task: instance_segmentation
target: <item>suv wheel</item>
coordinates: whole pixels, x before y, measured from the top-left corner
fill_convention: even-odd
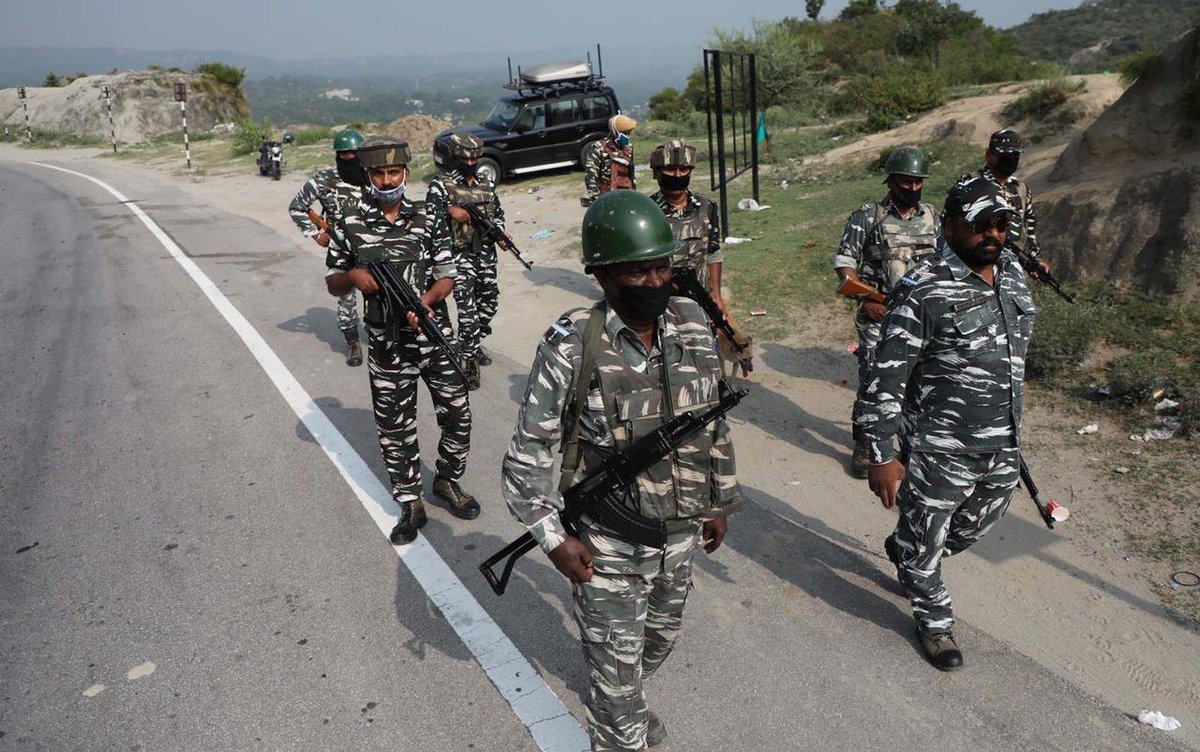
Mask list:
[[[489,157],[482,157],[477,161],[476,172],[477,176],[487,179],[496,184],[500,183],[502,176],[502,172],[497,162]]]

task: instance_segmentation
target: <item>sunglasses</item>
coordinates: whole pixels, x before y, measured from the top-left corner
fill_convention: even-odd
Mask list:
[[[990,230],[1002,230],[1007,231],[1009,224],[1009,219],[1008,215],[1002,213],[988,218],[972,222],[967,221],[975,235],[981,235]]]

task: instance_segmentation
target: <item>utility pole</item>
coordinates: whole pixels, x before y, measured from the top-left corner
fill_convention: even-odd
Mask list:
[[[18,95],[24,111],[24,116],[27,134],[27,140],[31,143],[33,141],[27,105],[26,87],[22,85],[18,87]]]
[[[175,82],[174,86],[175,100],[180,103],[183,128],[186,164],[188,169],[191,170],[190,146],[187,122],[186,111],[187,88],[185,80],[181,79]]]
[[[112,99],[110,86],[106,84],[102,86],[102,94],[106,101],[107,111],[110,126],[111,142],[114,155],[117,153],[117,143],[115,135],[115,126],[112,111]]]

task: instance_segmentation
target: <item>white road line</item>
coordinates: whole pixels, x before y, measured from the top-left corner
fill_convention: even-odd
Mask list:
[[[422,534],[413,543],[395,547],[397,554],[470,651],[505,700],[528,729],[538,747],[546,752],[582,752],[591,748],[585,731],[536,671],[462,583]],[[273,383],[338,470],[386,538],[398,517],[398,508],[383,485],[256,330],[200,268],[181,249],[140,207],[109,185],[91,175],[39,162],[30,163],[83,178],[106,190],[131,211],[191,277],[247,346]]]

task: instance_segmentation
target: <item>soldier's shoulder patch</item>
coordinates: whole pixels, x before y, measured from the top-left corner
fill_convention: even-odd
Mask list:
[[[543,342],[552,345],[557,345],[570,336],[579,332],[586,321],[587,308],[576,308],[563,313],[549,328],[544,335]]]
[[[858,213],[873,213],[876,206],[876,202],[872,201],[865,202],[855,211]]]

